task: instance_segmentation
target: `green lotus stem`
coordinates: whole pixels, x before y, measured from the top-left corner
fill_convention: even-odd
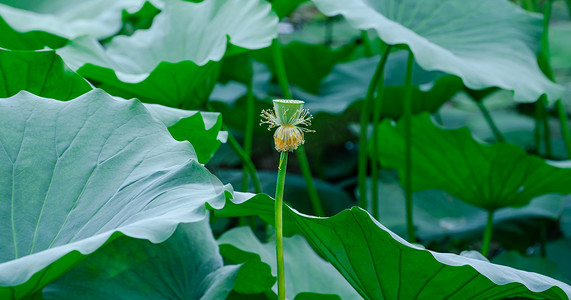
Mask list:
[[[298,162],[301,170],[306,182],[307,189],[312,207],[314,212],[319,215],[324,215],[323,209],[315,186],[307,158],[305,149],[302,145],[297,148],[296,153],[298,158]],[[276,73],[277,79],[283,95],[287,99],[293,99],[287,78],[281,47],[278,40],[274,39],[272,43],[272,47],[274,66]]]
[[[561,132],[565,143],[568,156],[567,158],[571,158],[571,133],[568,125],[568,121],[566,109],[564,104],[561,99],[558,99],[555,103],[561,128]]]
[[[535,152],[539,155],[540,154],[541,146],[541,136],[542,124],[541,119],[542,121],[542,115],[541,110],[539,106],[543,104],[538,100],[535,104],[535,115],[534,120],[535,118],[534,139],[534,148]]]
[[[382,57],[378,64],[372,79],[369,84],[367,92],[361,111],[359,143],[358,164],[358,178],[359,200],[359,206],[367,211],[367,187],[366,183],[367,173],[367,155],[369,150],[368,147],[368,131],[367,129],[373,108],[373,100],[375,89],[384,70],[384,63]]]
[[[541,47],[538,60],[541,69],[546,76],[554,82],[554,79],[552,69],[550,63],[549,52],[549,43],[548,34],[549,22],[551,14],[551,0],[547,0],[544,5],[544,9],[543,12],[544,16],[543,25],[543,33],[541,39]],[[541,104],[542,119],[543,123],[546,154],[548,158],[552,158],[551,143],[551,138],[549,122],[549,115],[547,109],[547,105],[548,103],[546,95],[542,95],[539,100]],[[561,124],[562,128],[567,126],[567,122],[565,125]]]
[[[571,20],[571,0],[566,0],[567,7],[568,9],[568,13]]]
[[[373,55],[371,47],[371,44],[368,35],[367,30],[361,30],[361,38],[364,49],[364,54],[366,57],[370,57]]]
[[[497,141],[501,142],[505,142],[506,140],[505,138],[493,120],[489,112],[485,106],[482,100],[478,101],[475,101],[483,116],[493,132],[494,136],[495,136]]]
[[[222,130],[227,131],[228,136],[227,141],[232,150],[237,154],[240,159],[242,163],[247,169],[249,172],[253,182],[255,191],[257,193],[261,193],[262,191],[256,169],[250,157],[240,145],[234,137],[229,129],[226,124],[222,123]],[[206,105],[206,109],[209,111],[215,111],[211,104],[207,102]]]
[[[247,112],[246,117],[246,121],[244,137],[244,151],[251,161],[254,124],[255,120],[254,118],[255,112],[255,107],[253,91],[253,79],[248,84],[248,88],[246,98],[246,108]],[[247,192],[248,190],[249,180],[248,173],[248,169],[244,164],[243,169],[242,191]]]
[[[263,110],[261,114],[262,120],[259,124],[268,124],[270,129],[275,127],[274,139],[275,149],[280,152],[280,158],[276,185],[275,204],[276,253],[278,280],[278,299],[285,299],[284,255],[283,250],[283,201],[284,187],[288,156],[288,152],[295,150],[304,143],[304,132],[311,132],[313,131],[305,127],[310,125],[311,116],[308,109],[303,109],[304,102],[299,100],[275,99],[273,110]]]
[[[390,52],[391,50],[391,45],[388,45],[383,54],[381,60],[381,69],[376,89],[377,93],[374,103],[373,114],[372,154],[371,155],[371,179],[372,209],[372,214],[375,219],[379,220],[379,214],[378,183],[377,185],[378,177],[378,152],[379,148],[378,133],[378,128],[382,110],[382,106],[384,98],[384,68]]]
[[[303,176],[304,176],[310,197],[310,201],[314,212],[316,216],[325,216],[325,212],[321,203],[310,172],[303,172]],[[308,170],[310,169],[308,159],[303,145],[300,145],[296,151],[298,162],[302,170],[306,169]]]
[[[333,42],[333,21],[332,23],[333,18],[331,17],[327,17],[325,21],[325,39],[324,44],[327,46],[331,46]]]
[[[535,130],[535,140],[536,144],[535,146],[538,154],[540,154],[541,135],[541,131],[543,128],[543,140],[545,144],[545,151],[546,149],[545,157],[551,157],[551,153],[550,132],[549,128],[548,115],[546,112],[546,107],[544,95],[536,101],[535,112],[536,123]]]
[[[293,99],[286,72],[281,47],[277,38],[272,41],[272,51],[273,57],[274,67],[276,74],[277,80],[283,95],[287,99]]]
[[[547,242],[547,223],[545,219],[541,219],[539,222],[540,228],[540,255],[545,258],[547,255],[547,250],[546,246]]]
[[[493,216],[494,210],[489,210],[488,213],[487,223],[486,225],[484,234],[483,239],[481,251],[482,255],[487,258],[488,256],[491,240],[493,228]]]
[[[403,101],[403,115],[405,123],[405,187],[406,209],[406,219],[409,242],[414,243],[416,242],[414,225],[413,220],[412,195],[412,110],[412,77],[414,57],[413,53],[409,50],[407,65],[405,84],[405,95]]]
[[[544,136],[543,134],[546,151],[546,154],[545,154],[547,158],[552,158],[551,135],[549,123],[549,115],[547,111],[547,101],[545,96],[544,95],[539,98],[541,107],[542,119],[544,131]]]
[[[242,163],[248,170],[253,181],[254,187],[256,193],[262,193],[261,187],[257,173],[254,165],[250,158],[231,133],[228,129],[226,125],[223,125],[223,129],[228,132],[228,143],[232,150],[237,154],[240,159]]]
[[[549,37],[548,33],[549,31],[549,24],[552,8],[552,0],[545,1],[543,13],[544,14],[543,27],[543,32],[541,40],[541,49],[539,59],[540,66],[545,75],[550,79],[555,82],[550,60]],[[567,114],[564,103],[559,98],[555,103],[562,134],[565,144],[568,156],[568,158],[571,158],[571,133],[568,126],[568,121]],[[545,132],[548,133],[549,126],[545,126]],[[544,103],[548,102],[547,101],[546,97],[542,96]],[[544,123],[548,123],[548,120],[544,119]],[[551,157],[550,152],[548,157]],[[546,144],[546,150],[547,148],[547,142]]]
[[[277,271],[278,279],[278,299],[283,300],[285,299],[285,278],[284,265],[283,242],[283,198],[285,178],[287,165],[288,155],[288,151],[282,151],[280,155],[280,160],[278,170],[276,190],[275,201],[275,216],[276,238]]]

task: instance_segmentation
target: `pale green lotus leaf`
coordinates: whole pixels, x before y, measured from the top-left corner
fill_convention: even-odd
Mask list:
[[[540,15],[529,13],[506,0],[486,0],[476,1],[454,0],[443,1],[439,0],[380,0],[376,1],[358,0],[351,1],[337,0],[313,0],[318,9],[328,16],[343,15],[353,27],[364,30],[374,30],[382,40],[391,45],[402,44],[408,45],[413,53],[418,64],[426,70],[437,70],[460,76],[467,87],[477,90],[495,86],[500,88],[514,91],[516,101],[533,102],[545,93],[550,101],[554,101],[562,95],[563,88],[549,81],[539,69],[536,58],[542,29],[542,19]]]

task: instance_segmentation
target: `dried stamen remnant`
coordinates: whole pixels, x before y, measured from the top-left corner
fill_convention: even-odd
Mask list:
[[[303,127],[298,127],[299,125],[310,126],[312,117],[308,110],[303,108],[304,101],[294,100],[274,100],[274,110],[264,110],[261,115],[263,119],[260,124],[269,124],[268,131],[272,128],[277,127],[274,137],[275,147],[277,151],[295,151],[300,145],[304,144],[304,132],[312,132],[314,131]]]

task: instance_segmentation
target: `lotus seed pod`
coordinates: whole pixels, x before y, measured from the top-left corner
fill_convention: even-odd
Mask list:
[[[296,100],[289,100],[277,99],[273,100],[274,110],[279,121],[283,125],[292,125],[299,117],[303,110],[304,101]]]

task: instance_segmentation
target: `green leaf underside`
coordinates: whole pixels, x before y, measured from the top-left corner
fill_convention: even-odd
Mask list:
[[[548,164],[541,158],[526,154],[524,150],[518,146],[505,143],[486,145],[475,140],[467,128],[451,130],[444,129],[433,124],[428,114],[424,113],[412,118],[412,188],[414,192],[431,189],[440,189],[469,204],[488,210],[493,210],[510,206],[518,207],[528,204],[530,200],[538,196],[551,193],[566,194],[571,193],[571,185],[567,184],[571,176],[571,170],[558,168]],[[398,122],[395,126],[388,120],[384,120],[379,129],[379,155],[381,163],[384,167],[398,169],[402,184],[404,181],[404,122]]]
[[[352,208],[329,218],[319,218],[300,214],[287,206],[284,210],[284,230],[290,234],[301,232],[316,251],[333,265],[365,299],[468,299],[501,299],[506,297],[517,296],[536,298],[567,299],[571,296],[571,287],[563,283],[542,275],[518,270],[467,257],[421,249],[408,243],[371,218],[369,214],[360,208]],[[257,195],[236,193],[234,203],[227,202],[226,207],[215,213],[225,216],[258,215],[271,224],[273,217],[270,208],[274,206],[274,200],[264,194]]]
[[[302,236],[297,235],[292,237],[284,239],[284,247],[286,294],[290,299],[301,293],[330,294],[336,294],[342,299],[361,299],[355,291],[339,273],[335,270],[333,266],[319,257],[311,248]],[[272,275],[277,276],[275,253],[275,240],[264,244],[259,241],[249,227],[239,227],[224,233],[218,240],[224,258],[236,263],[240,263],[244,260],[246,255],[228,247],[243,251],[255,257],[270,266]],[[277,294],[277,282],[273,287],[273,292]]]
[[[181,224],[170,238],[161,244],[154,244],[145,240],[139,240],[122,237],[103,247],[56,281],[44,288],[43,295],[45,299],[137,299],[224,299],[233,288],[240,266],[223,266],[222,259],[218,251],[218,247],[212,235],[207,219],[195,223]]]
[[[301,4],[308,1],[309,0],[275,0],[271,2],[272,4],[272,8],[276,13],[279,17],[281,19],[291,14]]]
[[[3,48],[17,50],[35,50],[42,49],[46,46],[53,49],[62,47],[66,44],[67,40],[57,36],[41,31],[33,31],[25,33],[21,33],[11,28],[0,16],[0,47]]]
[[[188,143],[175,141],[162,123],[153,118],[140,102],[114,99],[100,90],[95,90],[71,101],[63,102],[43,98],[24,92],[0,101],[0,226],[6,229],[0,237],[0,297],[21,297],[37,291],[108,241],[123,235],[157,243],[163,241],[171,235],[178,223],[199,221],[204,218],[204,203],[209,202],[216,207],[223,199],[223,184],[198,163],[193,149]]]
[[[235,46],[232,51],[241,51],[237,48],[256,49],[267,47],[277,35],[277,17],[271,10],[270,4],[260,0],[239,1],[211,0],[200,3],[192,3],[181,1],[167,0],[163,11],[155,17],[153,24],[149,30],[139,30],[129,37],[121,36],[115,37],[104,50],[95,40],[88,38],[80,38],[58,51],[70,67],[89,79],[102,83],[101,87],[113,94],[127,98],[136,97],[146,102],[156,103],[179,108],[195,108],[205,102],[215,84],[219,69],[218,63],[227,51],[228,42]]]
[[[88,35],[98,39],[106,38],[118,32],[122,25],[122,14],[123,10],[133,13],[139,10],[147,0],[110,0],[88,1],[61,0],[37,1],[0,0],[0,16],[16,31],[23,33],[34,31],[41,31],[62,37],[66,39],[72,39],[84,35]]]
[[[211,61],[200,67],[192,61],[182,61],[177,63],[161,62],[149,73],[139,76],[120,72],[124,67],[124,62],[116,62],[108,59],[97,41],[87,38],[80,38],[75,40],[66,48],[57,51],[69,66],[83,76],[97,83],[98,87],[113,95],[128,99],[135,98],[147,103],[155,103],[175,108],[190,109],[195,109],[203,107],[216,82],[219,73],[220,63]],[[125,75],[123,79],[117,78],[119,74]]]
[[[486,211],[463,202],[440,190],[428,190],[413,193],[414,220],[417,236],[425,242],[442,239],[448,236],[462,238],[481,234],[487,220],[487,215]],[[392,231],[402,236],[406,234],[404,189],[399,185],[397,175],[382,169],[378,183],[379,203],[379,221]],[[547,218],[555,220],[562,215],[564,200],[562,196],[554,195],[546,195],[533,199],[526,207],[516,208],[506,208],[500,209],[494,213],[494,223],[515,219],[532,218]]]
[[[469,88],[477,90],[495,86],[515,92],[515,101],[533,102],[544,93],[552,102],[562,95],[564,89],[548,80],[541,72],[537,65],[535,53],[538,49],[542,26],[540,16],[528,13],[505,0],[464,1],[460,0],[441,1],[437,0],[407,0],[403,1],[387,0],[371,1],[359,0],[349,2],[341,0],[313,0],[320,11],[329,16],[342,15],[357,29],[374,29],[382,40],[392,45],[405,44],[410,47],[419,65],[426,70],[438,70],[459,76]]]
[[[154,117],[167,126],[173,138],[179,141],[189,141],[193,147],[196,153],[199,162],[203,164],[207,163],[216,151],[222,142],[226,142],[227,132],[221,131],[222,125],[222,115],[219,113],[192,111],[177,109],[155,104],[144,104],[151,114]]]
[[[10,97],[16,94],[21,90],[25,90],[42,97],[61,100],[69,100],[77,97],[92,89],[88,82],[65,65],[60,57],[53,51],[12,51],[0,49],[0,98],[5,98]]]

